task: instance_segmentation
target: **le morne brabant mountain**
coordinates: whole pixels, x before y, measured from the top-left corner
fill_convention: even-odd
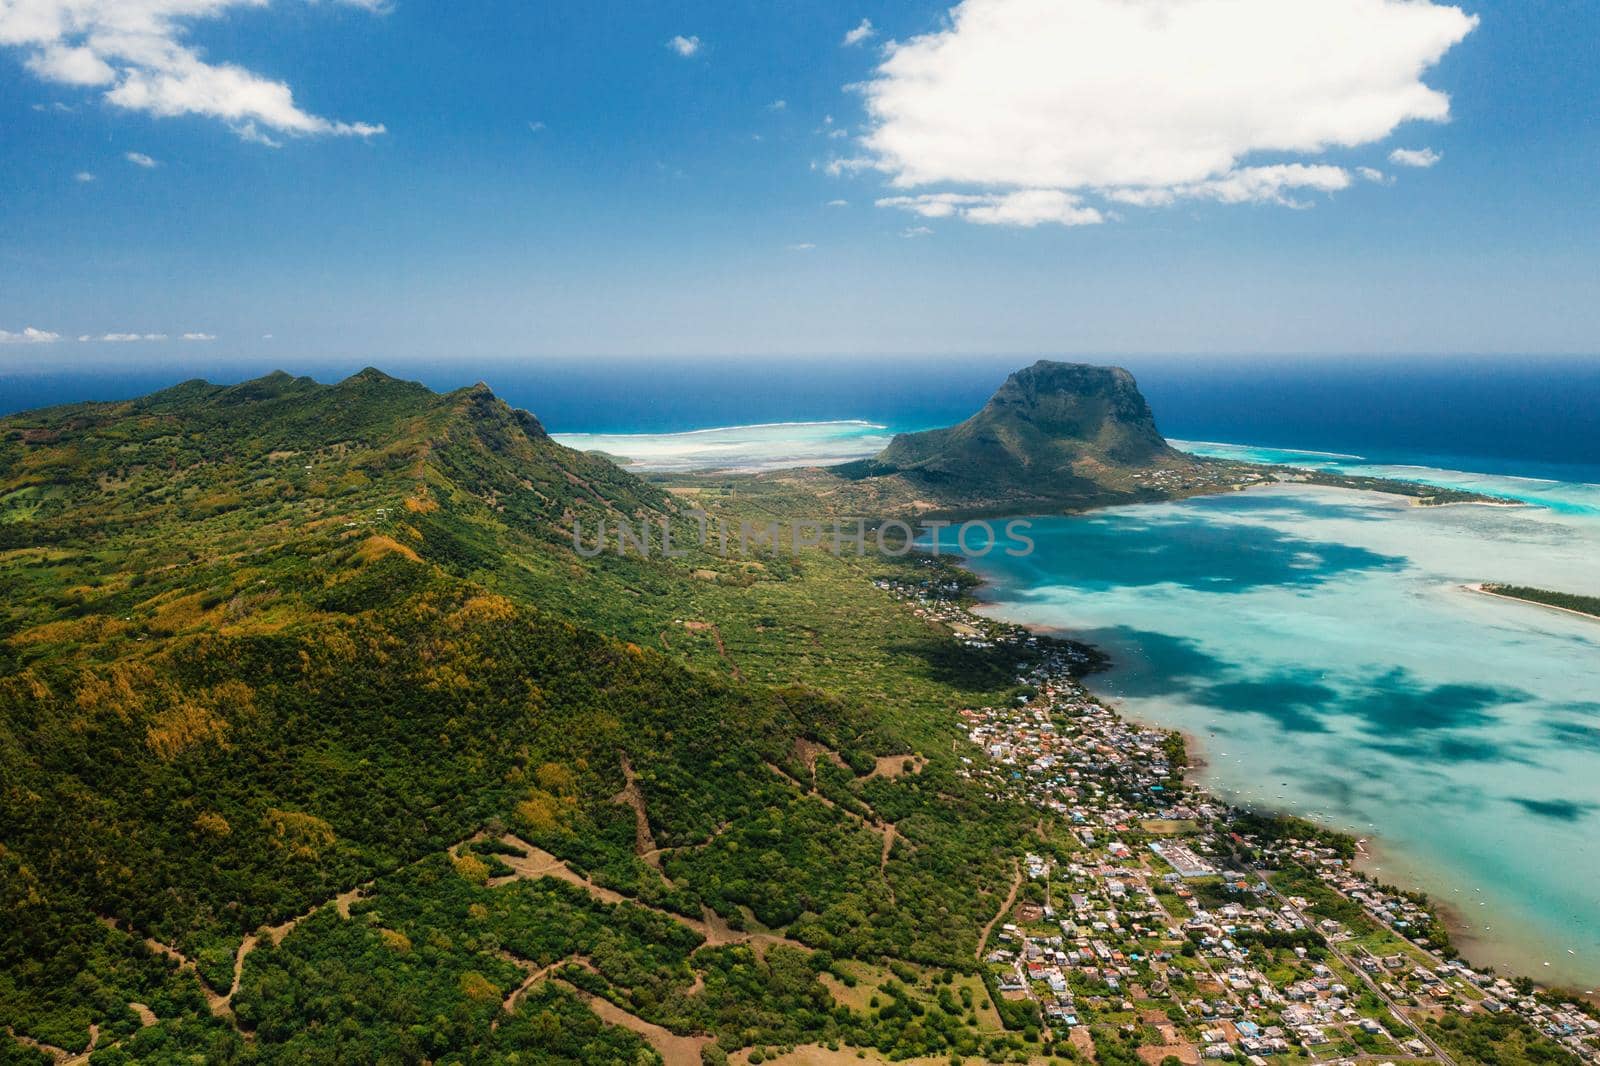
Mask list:
[[[856,1055],[1137,1060],[1113,1013],[1095,1025],[1095,1053],[1051,1037],[1034,1001],[1003,997],[982,956],[1001,917],[1043,891],[1023,876],[1025,852],[1067,861],[1082,848],[1068,821],[973,777],[959,708],[1018,706],[1047,665],[1090,658],[1065,644],[929,610],[903,590],[958,597],[973,579],[940,560],[774,553],[737,558],[693,546],[681,557],[578,553],[573,524],[662,522],[696,507],[726,517],[813,514],[878,490],[885,500],[960,499],[984,476],[1004,499],[1083,501],[1097,485],[1147,497],[1163,490],[1139,475],[1182,470],[1125,373],[1042,364],[1016,375],[977,417],[948,431],[899,438],[877,462],[896,471],[796,479],[714,476],[655,483],[553,443],[536,420],[478,386],[441,395],[370,369],[331,386],[280,373],[227,388],[194,381],[135,401],[55,407],[0,419],[0,1048],[0,1062],[519,1063],[753,1062],[797,1044],[853,1061]],[[1176,790],[1183,758],[1157,738],[1150,772]]]
[[[955,427],[900,434],[875,458],[837,469],[844,477],[891,478],[904,482],[919,495],[954,510],[993,511],[1055,510],[1153,498],[1204,485],[1214,487],[1220,470],[1227,481],[1238,481],[1238,473],[1220,464],[1207,464],[1170,447],[1158,432],[1154,416],[1131,375],[1124,369],[1042,360],[1011,375],[980,411]]]

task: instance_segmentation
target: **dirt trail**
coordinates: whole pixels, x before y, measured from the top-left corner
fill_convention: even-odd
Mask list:
[[[701,621],[686,621],[682,624],[688,632],[710,632],[719,657],[728,663],[733,677],[737,680],[744,681],[744,676],[737,663],[733,662],[729,656],[722,636],[716,623]]]
[[[867,775],[866,779],[880,778],[893,779],[900,777],[903,773],[919,774],[927,763],[927,758],[916,753],[893,755],[876,757],[874,769]],[[909,760],[911,767],[908,772],[905,765]]]
[[[89,1042],[83,1051],[75,1053],[16,1032],[8,1025],[4,1031],[16,1042],[45,1054],[61,1066],[83,1066],[89,1062],[91,1054],[97,1050],[100,1036],[100,1028],[98,1024],[92,1023],[88,1026]]]
[[[623,754],[620,761],[626,784],[623,790],[612,798],[612,802],[626,805],[632,808],[636,823],[636,833],[635,854],[657,871],[661,872],[660,848],[656,844],[649,823],[644,795],[638,784],[637,777],[627,755]]]
[[[816,788],[817,763],[819,758],[826,757],[834,766],[848,770],[848,765],[837,752],[819,743],[802,738],[796,738],[793,749],[795,756],[809,771],[813,789]]]
[[[825,805],[855,821],[862,827],[882,837],[882,848],[880,857],[879,874],[889,892],[892,902],[894,898],[894,892],[887,879],[887,864],[894,843],[898,836],[897,830],[893,823],[884,821],[874,816],[870,818],[840,805],[813,787],[809,788],[774,762],[764,763],[770,770],[805,794],[811,796]],[[916,847],[907,839],[906,844],[908,848]]]
[[[525,852],[525,856],[501,855],[496,856],[513,869],[515,873],[490,880],[488,884],[493,888],[517,879],[536,879],[547,876],[559,879],[583,889],[600,901],[611,904],[626,902],[655,912],[676,922],[697,933],[711,946],[747,943],[760,950],[773,943],[779,943],[809,951],[805,946],[789,938],[773,933],[753,933],[734,930],[724,920],[707,909],[700,920],[646,904],[594,883],[571,869],[563,860],[526,842],[513,834],[508,833],[499,838],[501,842]]]
[[[975,959],[982,960],[989,937],[993,929],[1011,909],[1014,904],[1024,879],[1021,864],[1013,859],[1014,877],[1008,895],[993,918],[986,924],[981,933],[975,953]]]
[[[595,1014],[607,1023],[627,1028],[640,1036],[656,1050],[666,1066],[699,1066],[702,1062],[701,1051],[713,1038],[706,1036],[679,1036],[660,1026],[646,1021],[603,998],[592,995],[571,985],[565,986],[580,997]]]
[[[518,1002],[533,986],[546,978],[552,971],[574,960],[570,958],[560,959],[542,968],[535,968],[532,962],[501,951],[500,956],[529,972],[523,981],[504,998],[501,1011],[506,1014],[514,1013]],[[501,1020],[497,1018],[491,1023],[491,1029],[497,1029]]]

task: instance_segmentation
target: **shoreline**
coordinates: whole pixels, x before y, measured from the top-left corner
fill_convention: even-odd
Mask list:
[[[1594,622],[1600,622],[1600,615],[1561,606],[1492,591],[1481,582],[1465,584],[1459,587],[1463,590],[1481,595],[1514,603],[1536,607],[1568,614]]]
[[[1456,954],[1473,966],[1490,968],[1508,977],[1528,977],[1539,987],[1572,996],[1600,1006],[1600,972],[1585,978],[1564,974],[1557,980],[1539,978],[1539,970],[1552,965],[1542,950],[1519,935],[1487,936],[1469,924],[1466,913],[1441,894],[1458,887],[1447,877],[1436,876],[1368,832],[1360,834],[1317,818],[1282,810],[1332,831],[1347,835],[1357,842],[1357,857],[1351,867],[1378,882],[1385,879],[1376,871],[1388,867],[1387,883],[1425,894],[1430,908],[1448,932]],[[1004,604],[980,595],[994,588],[994,582],[972,568],[969,560],[960,557],[956,564],[979,580],[968,591],[969,609],[991,619],[1019,626],[1031,633],[1090,649],[1098,659],[1094,668],[1077,677],[1088,689],[1088,678],[1115,667],[1115,659],[1103,648],[1080,640],[1067,627],[1017,621],[1004,615]],[[1183,774],[1183,784],[1197,788],[1213,800],[1231,807],[1235,805],[1208,777],[1209,762],[1202,738],[1191,730],[1128,711],[1118,697],[1089,690],[1093,696],[1128,721],[1182,736],[1188,761]],[[1550,606],[1462,586],[1470,591],[1534,606]],[[1597,622],[1600,618],[1557,607],[1552,608]]]

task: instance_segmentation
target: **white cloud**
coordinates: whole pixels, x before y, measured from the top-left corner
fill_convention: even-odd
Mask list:
[[[831,207],[845,207],[849,205],[849,201],[842,199],[834,199],[826,202],[824,206]]]
[[[931,235],[935,232],[932,228],[920,225],[907,228],[901,231],[902,238],[912,239]]]
[[[1070,226],[1099,224],[1105,220],[1103,213],[1094,207],[1084,205],[1080,198],[1063,190],[1035,189],[999,194],[971,194],[941,193],[883,198],[877,201],[877,206],[902,208],[927,218],[944,218],[957,217],[979,224],[1015,225],[1029,228],[1047,222]]]
[[[20,332],[16,332],[0,329],[0,344],[25,344],[54,343],[61,340],[60,334],[28,326],[23,328]]]
[[[875,36],[876,31],[869,19],[864,18],[859,24],[844,35],[841,44],[846,47],[860,44]]]
[[[0,45],[25,49],[27,68],[44,81],[73,86],[104,88],[103,98],[114,106],[162,117],[197,115],[221,119],[244,138],[272,144],[262,129],[295,135],[338,135],[369,136],[385,132],[381,124],[339,122],[306,111],[297,105],[289,86],[230,63],[211,63],[186,39],[191,22],[222,16],[237,8],[265,7],[269,0],[0,0]],[[346,4],[375,12],[383,10],[382,0],[341,0]]]
[[[527,124],[529,131],[535,133],[543,132],[546,128],[546,124],[542,121],[529,121]]]
[[[30,55],[25,65],[37,75],[45,80],[73,86],[100,86],[116,81],[116,71],[90,48],[82,46],[75,47],[52,44]]]
[[[96,341],[114,343],[126,343],[164,341],[168,339],[167,334],[155,333],[109,332],[97,337],[93,336],[83,336],[78,339],[82,341]]]
[[[943,201],[950,214],[978,222],[1082,224],[1092,220],[1084,198],[1153,206],[1189,199],[1305,205],[1292,191],[1332,192],[1350,185],[1351,173],[1332,163],[1307,164],[1306,157],[1381,141],[1406,121],[1447,119],[1450,100],[1421,80],[1426,71],[1478,24],[1475,16],[1430,0],[1077,0],[964,0],[952,10],[947,28],[892,46],[863,90],[871,122],[860,157],[830,162],[830,174],[877,168],[899,188],[984,196],[984,201]],[[941,203],[918,197],[889,197],[889,205],[916,210]]]
[[[686,58],[694,56],[701,50],[702,44],[699,36],[690,36],[676,35],[667,42],[667,47],[680,56]]]
[[[1416,168],[1430,168],[1442,160],[1442,155],[1427,147],[1419,149],[1410,149],[1398,148],[1390,153],[1389,158],[1390,162],[1395,165]]]
[[[825,171],[831,176],[837,177],[856,174],[874,167],[874,161],[865,157],[831,158],[824,166]]]
[[[1236,169],[1212,180],[1166,186],[1140,186],[1106,190],[1105,197],[1117,203],[1148,207],[1169,205],[1181,199],[1206,199],[1228,204],[1267,203],[1299,208],[1310,205],[1290,195],[1291,191],[1334,192],[1348,188],[1351,183],[1350,173],[1340,166],[1310,165],[1296,163]]]
[[[815,249],[816,245],[811,242],[800,242],[788,245],[788,250],[799,252],[807,252]]]
[[[200,332],[189,332],[182,334],[181,340],[188,342],[206,342],[215,341],[217,338],[215,334]]]
[[[90,183],[95,181],[96,177],[93,173],[86,171],[79,171],[74,176],[74,180],[80,183]]]
[[[1383,171],[1369,166],[1361,166],[1356,168],[1356,173],[1363,179],[1374,184],[1388,185],[1393,184],[1394,179]]]
[[[127,161],[142,168],[149,169],[154,168],[159,164],[151,157],[143,153],[130,151],[124,154]]]

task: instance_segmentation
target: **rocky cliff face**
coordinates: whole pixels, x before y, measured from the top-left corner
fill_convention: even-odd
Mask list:
[[[980,411],[954,427],[899,435],[874,459],[833,469],[838,475],[884,487],[897,485],[923,508],[959,511],[1006,511],[1070,509],[1165,496],[1192,489],[1202,464],[1168,446],[1157,429],[1152,412],[1131,375],[1124,369],[1044,360],[1010,375]]]
[[[931,478],[979,479],[990,484],[1007,484],[1049,491],[1059,479],[1094,479],[1097,472],[1110,474],[1183,458],[1167,445],[1157,429],[1152,412],[1130,373],[1120,368],[1042,361],[1012,374],[979,412],[952,428],[897,436],[876,461],[901,473],[920,473]]]

